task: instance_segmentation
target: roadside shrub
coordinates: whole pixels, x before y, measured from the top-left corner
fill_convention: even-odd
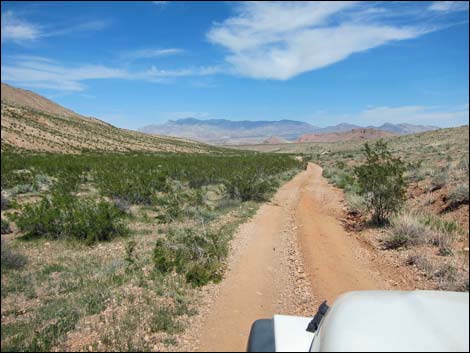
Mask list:
[[[167,185],[167,191],[165,194],[155,197],[154,203],[161,207],[161,212],[156,218],[162,223],[169,223],[178,219],[185,215],[189,217],[198,214],[197,209],[204,204],[202,192],[200,189],[192,190],[194,189],[185,190],[181,184],[177,182],[172,182]]]
[[[52,239],[76,239],[91,244],[100,241],[107,241],[119,236],[127,235],[129,231],[123,224],[121,220],[124,214],[113,205],[105,202],[97,202],[93,200],[81,200],[68,195],[55,195],[50,199],[44,198],[38,203],[26,205],[22,208],[22,212],[14,218],[19,229],[24,232],[26,238],[33,238],[44,237]]]
[[[22,268],[26,264],[27,260],[25,256],[20,254],[14,253],[10,248],[5,242],[2,238],[1,241],[1,265],[2,269],[18,269]]]
[[[1,234],[7,234],[11,233],[10,225],[8,221],[2,218],[1,221]]]
[[[249,173],[241,173],[243,174],[238,174],[228,180],[225,184],[227,192],[232,199],[240,199],[243,201],[255,200],[253,201],[262,201],[266,200],[267,194],[275,189],[279,185],[273,178],[256,174],[250,176]]]
[[[349,186],[354,184],[355,180],[353,176],[351,175],[346,171],[340,171],[340,172],[332,176],[331,178],[334,184],[339,188],[344,189]]]
[[[456,238],[457,234],[459,231],[459,227],[456,221],[451,220],[451,221],[443,219],[439,217],[430,214],[426,214],[419,218],[421,223],[426,226],[430,228],[432,231],[428,240],[429,243],[438,247],[439,249],[439,254],[443,256],[453,255],[452,245]]]
[[[363,215],[366,215],[368,211],[367,206],[366,200],[361,196],[355,193],[353,193],[349,192],[345,194],[345,198],[349,208],[351,212]]]
[[[433,265],[431,264],[427,258],[421,255],[417,255],[415,254],[413,255],[409,255],[406,261],[406,264],[410,266],[415,266],[417,269],[425,274],[427,278],[432,278],[433,275],[435,270]]]
[[[141,164],[137,164],[132,170],[128,165],[122,166],[114,165],[110,165],[109,169],[99,168],[96,174],[97,183],[103,194],[126,201],[131,204],[150,205],[153,203],[155,192],[165,190],[168,174],[156,167],[151,167]]]
[[[452,264],[444,263],[445,264],[441,264],[434,274],[434,278],[435,277],[442,280],[449,281],[453,281],[455,278],[457,271],[457,269]]]
[[[322,176],[327,179],[330,179],[333,175],[334,174],[332,169],[325,167],[324,167],[322,171]]]
[[[215,232],[202,230],[200,233],[190,228],[175,230],[171,230],[165,239],[158,239],[154,251],[153,258],[156,270],[162,273],[166,273],[174,271],[185,276],[186,281],[196,287],[202,286],[212,281],[216,282],[222,279],[223,262],[228,253],[228,238],[225,232]]]
[[[383,140],[379,140],[371,147],[367,142],[364,146],[364,150],[366,161],[361,165],[354,168],[361,191],[367,202],[368,206],[373,213],[372,218],[372,222],[376,224],[381,225],[387,222],[390,216],[399,211],[404,202],[406,186],[403,175],[405,170],[404,163],[400,158],[393,157],[386,144]]]
[[[457,207],[460,205],[465,204],[469,204],[469,188],[468,184],[462,184],[452,189],[448,196],[449,202],[450,200],[451,207]]]
[[[420,222],[434,230],[448,234],[453,234],[458,232],[459,228],[458,223],[453,220],[446,220],[434,215],[430,214],[424,214],[419,217]]]
[[[389,237],[385,240],[384,245],[386,249],[395,249],[412,245],[417,245],[426,243],[431,235],[430,229],[420,223],[418,219],[411,215],[401,215],[392,219],[390,228],[389,229]]]

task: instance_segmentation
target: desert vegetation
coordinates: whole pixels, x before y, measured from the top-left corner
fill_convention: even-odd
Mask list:
[[[268,199],[277,187],[305,167],[304,163],[286,155],[244,153],[218,154],[155,154],[141,153],[105,154],[87,153],[83,154],[17,153],[9,150],[2,152],[2,351],[26,350],[31,351],[60,349],[75,350],[154,350],[171,349],[177,342],[175,335],[184,331],[186,318],[195,314],[198,288],[223,278],[230,240],[237,226],[255,212],[259,201]]]
[[[372,187],[367,178],[370,168],[363,169],[363,182],[361,186],[360,177],[355,171],[359,167],[367,164],[368,155],[364,151],[364,143],[352,141],[329,143],[281,144],[274,145],[242,146],[242,148],[261,152],[296,153],[322,166],[324,175],[330,183],[344,190],[344,198],[348,212],[345,216],[345,223],[348,228],[358,233],[362,240],[373,245],[377,250],[383,252],[393,261],[416,272],[416,278],[424,280],[417,284],[418,288],[439,289],[468,290],[469,198],[469,126],[436,130],[417,134],[385,138],[383,139],[392,158],[399,158],[403,163],[403,182],[406,186],[403,201],[396,204],[395,212],[390,213],[388,222],[379,226],[373,222],[370,194],[364,186]]]
[[[390,139],[386,141],[388,156],[379,156],[383,146],[374,145],[366,147],[360,144],[315,145],[310,147],[317,151],[310,155],[313,160],[323,166],[323,174],[331,183],[344,190],[346,203],[349,211],[348,222],[355,229],[362,229],[364,236],[378,248],[391,253],[391,257],[398,258],[402,265],[413,267],[419,275],[427,279],[425,287],[452,290],[468,290],[468,243],[469,239],[468,196],[469,175],[468,162],[469,155],[468,126],[458,128],[446,129]],[[370,227],[370,219],[376,224],[385,222],[375,222],[374,213],[375,208],[371,202],[373,195],[369,189],[375,187],[372,164],[373,159],[384,161],[388,158],[399,160],[387,173],[376,168],[378,175],[388,175],[391,182],[388,189],[385,177],[379,189],[385,196],[384,200],[387,205],[393,206],[388,218],[390,222],[378,228]],[[398,189],[393,192],[393,186],[405,186],[403,195]],[[402,172],[403,179],[392,176],[398,172]]]

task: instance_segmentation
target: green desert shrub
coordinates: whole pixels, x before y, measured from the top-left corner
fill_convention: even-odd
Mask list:
[[[126,236],[129,232],[122,222],[123,213],[113,205],[106,202],[91,200],[81,200],[68,195],[55,195],[50,198],[44,198],[40,201],[34,204],[28,204],[23,207],[20,214],[15,217],[16,224],[21,231],[25,232],[25,238],[38,238],[43,237],[53,239],[76,239],[91,244],[100,241],[105,241],[110,240],[118,236]]]
[[[185,276],[186,281],[196,287],[200,287],[212,281],[216,282],[222,279],[223,262],[228,253],[228,237],[225,231],[216,232],[203,230],[197,231],[190,228],[182,228],[184,229],[171,230],[165,239],[162,238],[157,240],[153,255],[156,270],[162,273],[166,273],[174,271]]]
[[[332,176],[334,174],[332,169],[330,168],[324,167],[322,171],[322,176],[327,179],[330,179]]]
[[[276,189],[278,183],[272,177],[256,174],[249,175],[249,173],[242,172],[234,176],[228,180],[225,184],[227,192],[232,199],[240,199],[243,201],[255,200],[253,201],[264,201],[269,193]]]
[[[26,264],[27,260],[25,256],[14,252],[11,250],[10,246],[6,244],[2,238],[1,243],[1,265],[2,269],[18,269],[22,268]],[[3,289],[3,283],[2,286]]]
[[[355,180],[354,176],[349,173],[350,172],[344,171],[339,171],[338,173],[334,175],[330,178],[335,185],[336,186],[343,189],[349,188],[354,184]]]
[[[202,191],[199,189],[185,189],[181,183],[177,182],[171,182],[167,187],[167,192],[154,198],[154,203],[160,207],[160,213],[156,218],[162,223],[169,223],[178,219],[185,215],[189,217],[198,214],[197,210],[204,204]]]
[[[345,198],[348,205],[349,210],[354,213],[357,213],[362,215],[366,215],[368,211],[366,201],[363,196],[361,196],[355,193],[348,192],[345,194]]]
[[[440,232],[447,234],[453,234],[459,232],[459,226],[457,222],[453,220],[446,220],[435,215],[429,214],[425,214],[418,217],[420,222],[434,230]]]
[[[406,185],[403,174],[405,170],[404,163],[400,158],[393,157],[386,144],[383,140],[379,140],[371,147],[367,142],[364,147],[364,151],[366,159],[362,165],[354,168],[354,171],[361,190],[360,194],[365,197],[368,207],[372,212],[372,222],[380,225],[386,223],[390,216],[398,212],[401,208],[404,202],[405,197]]]

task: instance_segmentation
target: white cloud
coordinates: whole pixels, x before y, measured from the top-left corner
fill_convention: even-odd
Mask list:
[[[10,10],[1,15],[1,39],[2,43],[7,41],[18,42],[29,41],[33,41],[42,35],[39,27],[33,24],[18,18]]]
[[[162,49],[144,48],[146,49],[141,49],[128,52],[123,54],[122,57],[124,60],[131,61],[140,59],[144,59],[160,57],[175,55],[180,55],[186,52],[182,49],[178,48],[168,48]]]
[[[435,1],[429,6],[429,10],[440,12],[451,12],[464,11],[469,9],[469,5],[467,1]]]
[[[286,80],[302,73],[324,67],[344,59],[354,53],[361,52],[390,42],[414,38],[430,30],[413,26],[395,26],[377,23],[370,23],[363,6],[354,2],[318,2],[246,2],[239,5],[235,16],[213,26],[207,34],[208,41],[225,47],[229,53],[225,58],[236,73],[253,78]],[[375,16],[386,11],[382,9],[377,9]]]
[[[159,6],[163,6],[169,3],[171,1],[152,1],[155,5]]]
[[[173,69],[169,70],[165,69],[160,69],[154,65],[144,70],[134,71],[126,69],[97,65],[64,66],[52,60],[46,58],[30,56],[19,56],[13,57],[9,56],[15,64],[3,64],[1,68],[2,81],[8,82],[17,85],[33,88],[43,88],[64,91],[83,91],[85,88],[84,81],[102,79],[114,79],[139,80],[153,82],[164,82],[175,78],[211,75],[219,70],[215,67],[204,67]]]
[[[33,88],[44,88],[57,90],[74,91],[82,91],[86,87],[80,82],[85,80],[96,79],[125,78],[127,73],[121,70],[110,68],[103,66],[91,65],[87,65],[79,67],[71,68],[64,67],[56,64],[47,63],[40,61],[20,61],[18,64],[10,66],[6,65],[1,67],[2,80],[16,84],[26,86]]]
[[[36,24],[20,18],[10,10],[1,15],[1,39],[2,43],[7,42],[24,43],[36,41],[41,38],[65,35],[76,33],[102,30],[110,25],[111,21],[104,19],[87,21],[82,23],[72,24],[66,27],[61,27],[52,25],[44,26]]]
[[[361,125],[379,125],[387,122],[394,123],[402,123],[421,124],[441,126],[452,126],[468,124],[469,114],[468,104],[464,104],[458,106],[447,108],[427,106],[420,105],[392,107],[385,106],[375,107],[369,107],[359,113],[347,116],[348,122],[355,123]]]

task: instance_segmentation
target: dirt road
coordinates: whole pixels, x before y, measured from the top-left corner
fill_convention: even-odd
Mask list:
[[[383,289],[391,287],[376,264],[371,262],[368,251],[342,228],[339,218],[343,207],[341,192],[327,183],[319,166],[310,163],[307,169],[280,188],[270,203],[263,205],[251,221],[241,226],[234,239],[232,255],[229,260],[229,269],[224,280],[219,286],[217,295],[203,319],[196,346],[201,351],[245,351],[250,327],[255,319],[268,318],[275,314],[313,315],[320,301],[327,299],[331,302],[341,293],[352,290],[365,289]]]

